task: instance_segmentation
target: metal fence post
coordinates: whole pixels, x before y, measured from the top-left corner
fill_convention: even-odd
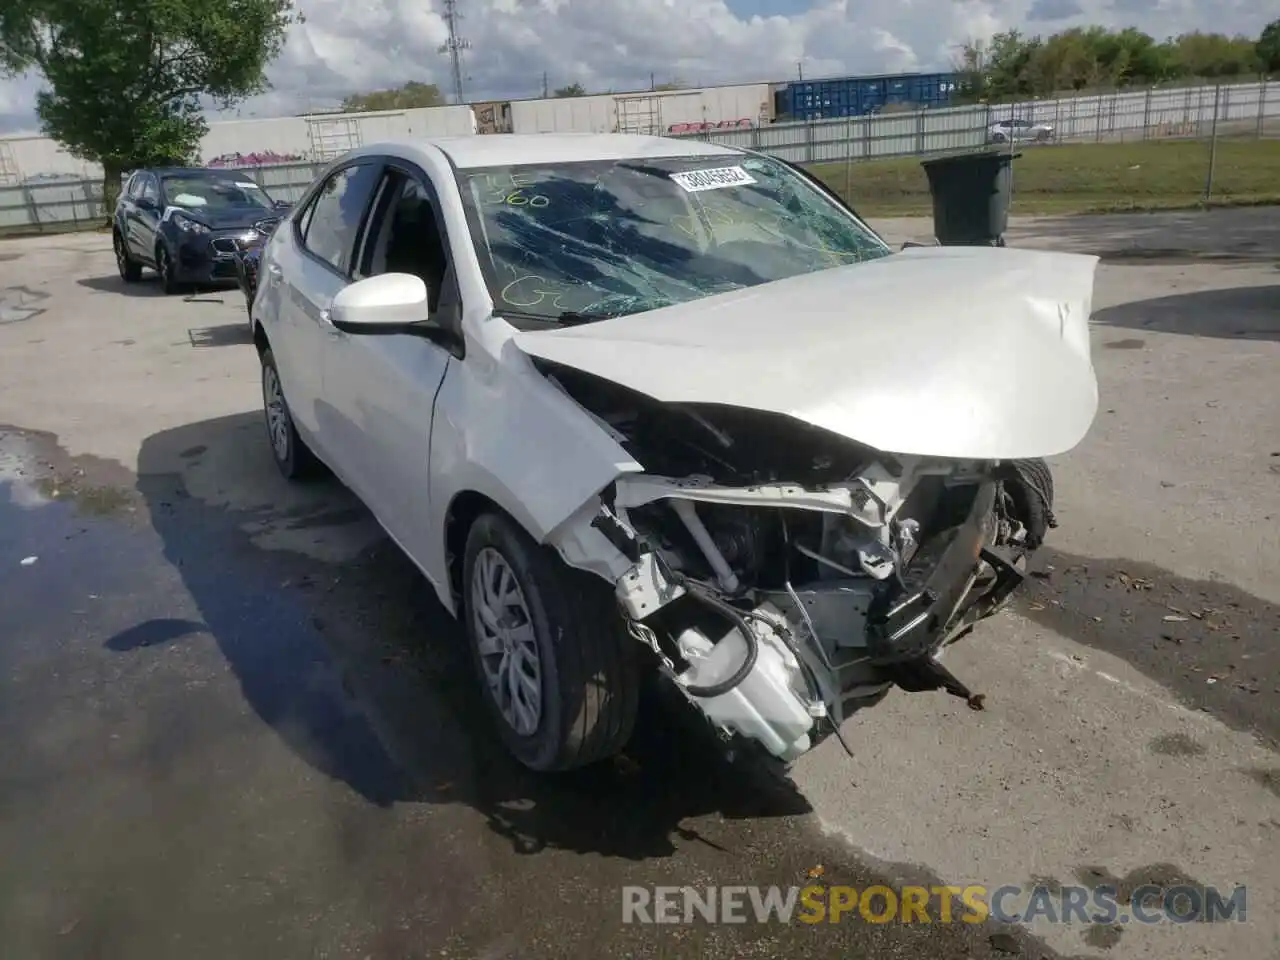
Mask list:
[[[1212,194],[1216,156],[1218,119],[1219,115],[1219,101],[1221,90],[1221,85],[1215,85],[1214,92],[1214,102],[1208,167],[1205,190],[1205,203],[1208,204]]]
[[[1151,126],[1150,119],[1152,99],[1152,88],[1148,87],[1145,94],[1142,133],[1142,139],[1145,140],[1149,138],[1150,126]]]
[[[854,119],[850,116],[847,120],[847,132],[845,147],[846,156],[845,171],[845,198],[851,197],[854,141]]]
[[[1258,106],[1256,122],[1256,138],[1260,139],[1263,137],[1266,109],[1268,78],[1263,74],[1258,89]]]

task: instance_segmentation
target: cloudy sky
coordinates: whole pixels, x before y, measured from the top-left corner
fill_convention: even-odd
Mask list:
[[[1275,10],[1274,0],[892,0],[888,3],[869,0],[459,0],[462,34],[473,45],[464,58],[468,99],[540,96],[545,72],[551,88],[578,81],[590,90],[645,88],[653,74],[659,83],[676,77],[690,84],[775,80],[796,76],[799,62],[806,77],[950,68],[961,44],[1013,26],[1030,33],[1051,33],[1077,24],[1134,25],[1158,37],[1199,29],[1256,35]],[[448,59],[436,51],[447,36],[440,0],[296,0],[308,21],[292,31],[283,55],[269,70],[272,92],[242,104],[241,116],[272,116],[335,105],[344,95],[420,80],[450,88]],[[38,76],[0,82],[0,133],[33,129]]]

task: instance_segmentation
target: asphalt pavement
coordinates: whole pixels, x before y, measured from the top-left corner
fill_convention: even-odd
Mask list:
[[[989,698],[981,714],[944,695],[896,695],[844,726],[852,759],[833,738],[801,760],[792,792],[720,759],[694,717],[651,690],[636,741],[621,761],[561,778],[535,777],[509,761],[483,721],[458,634],[421,579],[349,494],[331,481],[291,487],[275,474],[262,432],[256,360],[236,292],[162,298],[153,283],[124,287],[100,234],[0,243],[0,547],[0,940],[6,960],[60,957],[838,957],[1280,957],[1276,875],[1280,870],[1280,652],[1280,220],[1272,210],[1015,222],[1010,242],[1102,253],[1093,339],[1104,401],[1090,438],[1054,463],[1059,517],[1028,595],[949,654],[949,666]],[[964,924],[623,924],[624,885],[802,884],[818,872],[827,883],[1031,884],[1248,885],[1248,922],[1113,926]],[[879,223],[891,240],[923,237],[927,223]]]

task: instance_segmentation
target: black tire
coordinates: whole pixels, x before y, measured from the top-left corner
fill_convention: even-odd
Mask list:
[[[267,347],[261,354],[264,421],[267,431],[268,445],[278,469],[286,479],[296,481],[312,478],[320,472],[320,462],[298,434],[285,399],[278,369],[271,350]],[[281,428],[281,442],[277,444],[273,417],[272,378],[274,378],[274,389],[278,390],[278,411],[283,417]]]
[[[141,278],[142,265],[133,259],[123,238],[118,230],[113,230],[113,249],[121,279],[126,283],[137,283]]]
[[[1026,546],[1029,552],[1036,549],[1041,545],[1048,530],[1057,524],[1053,514],[1054,486],[1051,471],[1046,461],[1042,459],[1023,459],[1010,462],[1004,483],[1014,506],[1017,517],[1027,530]]]
[[[618,753],[630,739],[636,717],[641,674],[638,642],[627,633],[611,589],[595,576],[566,566],[552,549],[538,546],[517,524],[497,512],[480,515],[468,532],[463,564],[461,611],[481,694],[508,751],[526,767],[541,772],[569,770],[600,761]],[[512,571],[527,610],[539,656],[541,706],[535,730],[522,735],[503,714],[488,681],[480,650],[473,591],[478,558],[487,548],[496,552]]]
[[[158,243],[156,249],[156,270],[159,276],[163,293],[167,295],[173,295],[181,292],[182,285],[176,281],[176,266],[171,255],[164,243]]]

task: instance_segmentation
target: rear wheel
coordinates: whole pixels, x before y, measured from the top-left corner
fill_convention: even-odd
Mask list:
[[[319,462],[297,432],[284,394],[279,372],[272,353],[268,347],[261,355],[264,413],[270,447],[277,467],[285,478],[291,480],[302,480],[318,473]]]
[[[483,698],[509,751],[524,765],[539,772],[577,768],[616,754],[630,738],[637,709],[640,676],[638,643],[627,634],[610,588],[592,575],[567,567],[552,549],[538,546],[517,524],[497,512],[480,515],[469,531],[463,562],[462,613]]]
[[[132,258],[120,232],[116,229],[113,233],[113,248],[118,269],[121,279],[127,283],[135,283],[141,279],[141,265]]]

